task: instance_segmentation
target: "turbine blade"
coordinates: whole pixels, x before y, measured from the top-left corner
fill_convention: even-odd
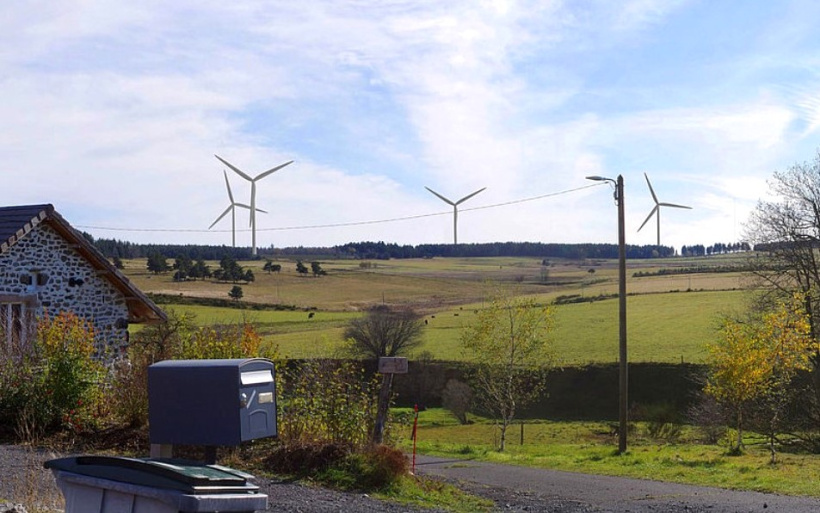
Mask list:
[[[440,194],[425,186],[425,190],[426,189],[433,194],[445,202],[453,206],[457,205],[456,204],[450,200]]]
[[[234,200],[229,182],[227,175],[227,172],[223,170],[226,185],[229,198],[232,204],[234,203]]]
[[[462,198],[455,203],[457,205],[478,194],[486,189],[486,187],[483,188],[472,193]]]
[[[658,210],[658,206],[656,205],[651,211],[643,223],[642,223],[637,231],[640,231],[647,223],[651,218]]]
[[[223,218],[230,212],[233,207],[233,204],[227,208],[208,228],[209,230],[214,226]]]
[[[253,179],[248,175],[243,172],[234,166],[217,155],[214,155],[217,159],[227,166],[235,172],[244,178],[249,181],[253,181]]]
[[[256,176],[253,180],[256,181],[269,175],[293,163],[294,161],[292,160],[285,163],[268,170]]]
[[[241,203],[234,203],[235,206],[243,208],[247,210],[250,210],[251,206]],[[256,208],[256,212],[266,213],[265,214],[270,213],[267,211],[262,209]]]
[[[653,199],[656,204],[656,206],[659,202],[655,193],[652,187],[647,174],[645,172],[644,175],[651,194]]]
[[[692,209],[692,207],[682,205],[667,203],[659,203],[658,206],[673,207],[675,208]]]

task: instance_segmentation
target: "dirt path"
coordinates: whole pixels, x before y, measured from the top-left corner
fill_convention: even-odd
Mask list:
[[[508,490],[512,501],[506,511],[620,512],[640,513],[649,512],[708,512],[712,513],[767,512],[807,513],[820,511],[820,499],[728,490],[717,488],[686,485],[656,481],[591,475],[469,461],[417,456],[416,473],[441,477],[478,487]],[[521,498],[521,504],[515,504],[516,497]]]

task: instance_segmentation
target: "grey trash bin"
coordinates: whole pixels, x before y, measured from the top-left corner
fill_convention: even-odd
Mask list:
[[[215,465],[208,465],[180,460],[146,459],[100,456],[78,456],[45,461],[45,467],[51,469],[66,500],[66,513],[139,513],[250,512],[267,510],[267,495],[260,493],[258,487],[247,481],[253,476],[237,470]]]

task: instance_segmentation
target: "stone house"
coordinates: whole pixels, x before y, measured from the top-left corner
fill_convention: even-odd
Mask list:
[[[26,342],[33,334],[35,320],[47,313],[52,315],[69,311],[94,324],[98,357],[115,357],[127,346],[129,323],[159,322],[167,319],[163,311],[141,292],[94,247],[80,232],[76,230],[49,204],[0,207],[0,347],[10,348]]]

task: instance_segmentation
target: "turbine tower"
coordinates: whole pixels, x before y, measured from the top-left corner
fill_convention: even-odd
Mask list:
[[[656,215],[657,221],[657,245],[660,246],[660,207],[669,207],[686,209],[690,209],[693,207],[663,202],[659,202],[646,173],[644,173],[645,178],[651,194],[654,201],[655,205],[645,220],[641,225],[638,230],[639,231],[643,228],[653,215]]]
[[[228,195],[230,202],[229,206],[223,212],[208,228],[210,230],[214,226],[226,215],[230,212],[231,213],[232,227],[232,247],[235,247],[235,207],[241,207],[247,209],[251,207],[245,204],[236,202],[233,197],[228,178],[227,173],[223,171]],[[256,209],[257,212],[268,213],[265,211],[260,209]]]
[[[455,202],[452,201],[440,194],[429,188],[425,186],[427,190],[448,204],[452,205],[454,210],[454,245],[457,245],[457,227],[458,209],[458,205],[462,203],[476,195],[486,189],[485,187],[474,192],[466,196]]]
[[[255,205],[256,187],[256,182],[269,175],[285,167],[293,162],[292,160],[263,172],[252,178],[251,177],[217,155],[214,155],[217,159],[230,168],[239,175],[247,180],[251,183],[250,216],[250,225],[252,232],[252,255],[257,256],[256,239],[256,218],[255,214],[257,209]]]

